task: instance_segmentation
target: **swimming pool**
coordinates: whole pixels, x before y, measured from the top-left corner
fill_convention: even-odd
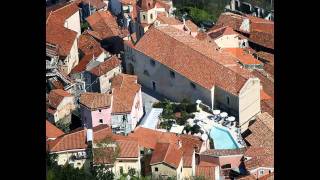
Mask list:
[[[214,145],[214,149],[235,149],[239,148],[237,144],[234,140],[233,138],[228,131],[221,128],[215,127],[213,127],[210,131],[210,132],[209,136],[213,139]]]

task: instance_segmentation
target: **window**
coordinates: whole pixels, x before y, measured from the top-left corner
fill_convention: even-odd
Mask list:
[[[260,170],[259,173],[259,175],[263,175],[264,174],[264,170]]]
[[[223,169],[231,168],[231,164],[226,164],[220,167],[222,168]]]
[[[144,155],[144,151],[142,149],[140,152],[141,155]]]
[[[196,85],[194,83],[190,82],[190,86],[194,89],[196,89]]]
[[[99,119],[99,123],[103,124],[101,123],[103,123],[103,119]]]
[[[158,167],[155,167],[155,172],[158,172]]]
[[[81,165],[80,161],[79,163],[78,161],[77,165]]]
[[[153,17],[153,14],[150,14],[150,18],[152,21]]]
[[[227,97],[227,102],[228,106],[230,103],[230,99],[231,98]]]
[[[150,60],[150,64],[153,66],[155,66],[155,61],[151,59]]]
[[[144,14],[143,16],[143,20],[147,19],[146,18]]]
[[[146,70],[144,70],[143,74],[147,76],[150,76],[149,72]]]
[[[97,110],[100,112],[101,112],[101,109]]]
[[[181,166],[181,173],[183,169],[182,168]]]
[[[175,78],[175,73],[172,71],[170,71],[170,76],[171,78]]]

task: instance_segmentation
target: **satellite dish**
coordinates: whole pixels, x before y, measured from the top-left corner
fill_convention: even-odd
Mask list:
[[[203,141],[207,141],[208,137],[208,136],[205,132],[204,135],[203,133],[201,137]]]

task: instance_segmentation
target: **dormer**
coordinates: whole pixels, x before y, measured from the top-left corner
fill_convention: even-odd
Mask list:
[[[140,23],[151,24],[157,19],[157,15],[155,6],[155,2],[152,0],[140,0],[138,3],[138,7],[139,21]]]

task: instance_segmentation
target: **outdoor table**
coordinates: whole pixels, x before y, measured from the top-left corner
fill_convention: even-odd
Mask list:
[[[219,115],[223,118],[224,118],[228,116],[228,113],[224,112],[223,112]]]
[[[220,114],[220,110],[213,110],[213,114],[216,115]]]

